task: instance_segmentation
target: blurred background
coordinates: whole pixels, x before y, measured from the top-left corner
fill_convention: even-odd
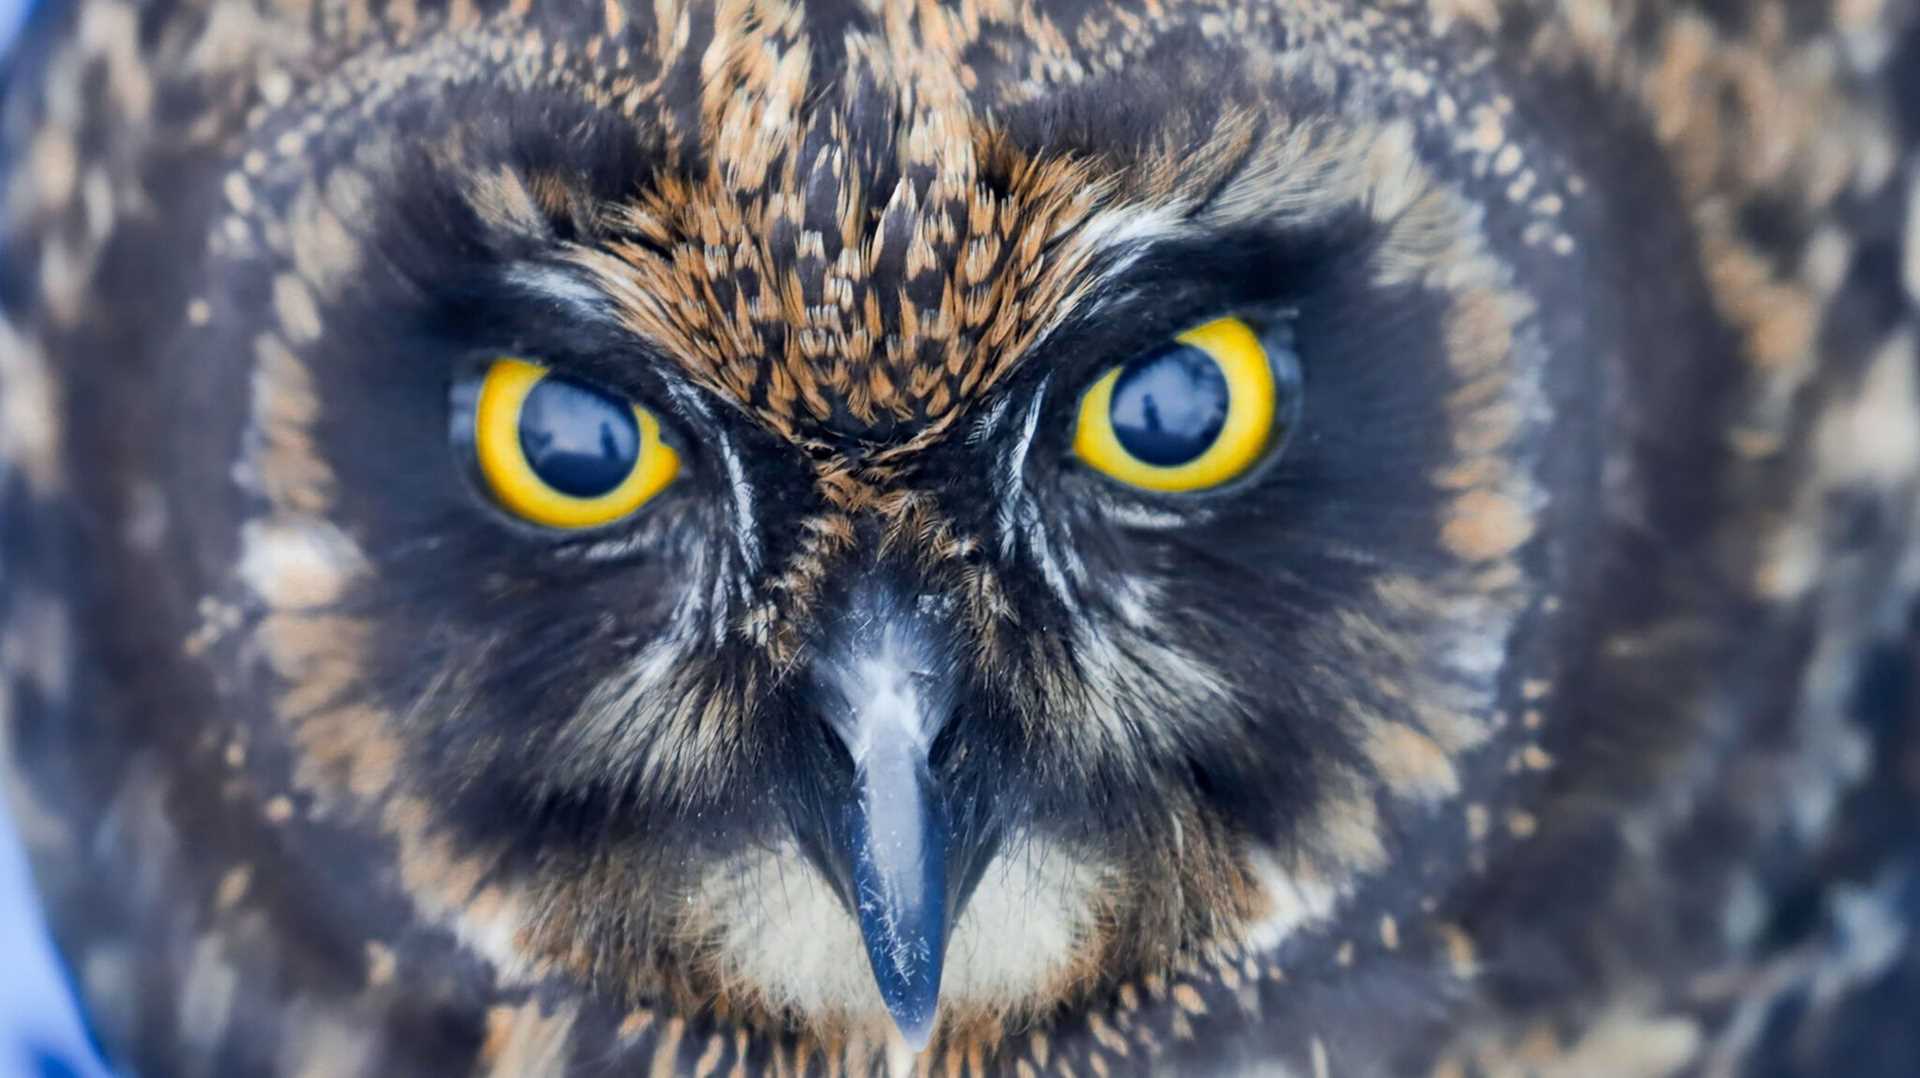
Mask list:
[[[59,1078],[105,1074],[93,1061],[86,1036],[55,958],[33,897],[23,850],[5,810],[5,799],[0,797],[0,1078]],[[21,24],[33,0],[0,0],[0,63],[9,55]]]

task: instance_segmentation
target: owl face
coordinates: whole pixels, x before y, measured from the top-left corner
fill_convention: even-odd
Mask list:
[[[473,29],[410,58],[409,77],[341,74],[310,89],[317,122],[264,111],[225,189],[235,223],[212,240],[204,316],[176,342],[196,393],[233,398],[245,420],[229,515],[198,525],[207,559],[232,549],[248,628],[224,644],[310,812],[381,835],[402,891],[504,970],[565,974],[602,993],[816,1032],[898,1029],[909,1042],[1003,1029],[1195,958],[1284,946],[1304,961],[1349,946],[1352,926],[1412,921],[1485,844],[1488,813],[1522,819],[1539,758],[1531,716],[1577,541],[1542,478],[1584,435],[1542,442],[1558,365],[1579,361],[1589,327],[1541,317],[1581,279],[1555,218],[1563,175],[1520,120],[1494,109],[1479,179],[1440,171],[1415,125],[1384,97],[1336,104],[1258,49],[1188,25],[1183,47],[1053,91],[1006,75],[1044,50],[1004,38],[964,61],[927,24],[794,27],[720,15],[684,53],[635,51],[658,27]],[[1528,162],[1536,198],[1489,202],[1482,188],[1511,185],[1510,155]],[[214,450],[193,442],[178,471],[224,481]],[[479,83],[462,75],[483,62],[517,74]]]

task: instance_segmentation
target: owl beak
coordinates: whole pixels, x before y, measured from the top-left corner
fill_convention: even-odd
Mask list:
[[[917,1052],[925,1047],[935,1023],[949,920],[946,907],[946,830],[938,794],[931,779],[924,750],[903,741],[882,739],[870,745],[859,771],[857,796],[849,808],[847,829],[852,903],[878,989],[903,1038]]]
[[[854,595],[840,629],[815,662],[816,706],[852,760],[853,778],[823,855],[861,932],[877,988],[901,1035],[916,1052],[924,1048],[934,1028],[954,891],[949,890],[948,847],[951,839],[944,797],[931,762],[932,747],[951,710],[952,673],[941,620],[914,604],[902,604],[893,590],[874,589]]]

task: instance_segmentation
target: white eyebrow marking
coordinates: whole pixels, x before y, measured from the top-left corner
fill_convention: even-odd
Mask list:
[[[1102,250],[1125,249],[1105,274],[1109,278],[1118,275],[1159,242],[1197,231],[1189,218],[1193,207],[1180,203],[1148,207],[1132,205],[1104,210],[1093,215],[1082,225],[1076,238],[1081,242]]]
[[[567,308],[573,313],[601,322],[611,321],[607,308],[609,301],[607,295],[575,274],[558,268],[537,264],[521,264],[509,268],[506,273],[507,280]]]
[[[1065,605],[1077,606],[1072,587],[1058,560],[1044,520],[1025,493],[1024,470],[1032,447],[1050,383],[1047,378],[1035,391],[1015,443],[1006,457],[996,485],[1000,496],[1000,506],[997,517],[1003,557],[1012,557],[1021,534],[1025,533],[1030,551],[1048,584]],[[995,424],[999,422],[1004,409],[1004,404],[986,417]],[[1078,575],[1081,569],[1076,562],[1071,568]]]
[[[1048,383],[1044,381],[1034,394],[1019,436],[1007,457],[999,485],[1001,502],[998,518],[1003,556],[1012,554],[1021,518],[1031,512],[1024,496],[1024,469],[1036,431]]]
[[[1027,536],[1035,559],[1039,564],[1044,578],[1062,602],[1070,608],[1078,606],[1072,589],[1054,554],[1053,546],[1047,534],[1045,525],[1039,514],[1030,510],[1022,514],[1026,521]]]
[[[761,551],[756,522],[754,498],[751,484],[747,478],[743,463],[731,439],[724,435],[719,436],[721,454],[728,473],[736,520],[736,535],[746,570],[751,573],[760,567]]]
[[[728,624],[727,614],[727,591],[726,586],[728,574],[723,570],[716,570],[713,575],[708,609],[710,634],[717,648],[725,643]]]
[[[716,428],[714,432],[722,462],[727,473],[735,519],[735,538],[747,573],[756,572],[761,565],[762,553],[757,526],[753,489],[738,451],[731,438]],[[667,388],[674,401],[712,425],[713,413],[696,393],[677,381],[668,381]]]
[[[989,408],[968,434],[967,439],[968,444],[977,446],[983,444],[997,429],[1003,420],[1011,402],[1011,397],[1001,395]]]

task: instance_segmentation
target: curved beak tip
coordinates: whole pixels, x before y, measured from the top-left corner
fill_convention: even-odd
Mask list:
[[[856,917],[879,994],[901,1034],[917,1053],[925,1047],[936,1021],[947,931],[943,835],[925,801],[916,796],[904,828],[873,827],[872,800],[865,799],[855,830],[863,839],[852,860]]]
[[[930,1018],[923,1024],[916,1026],[898,1026],[903,1038],[911,1051],[917,1055],[925,1050],[931,1038],[932,1028],[932,1022]]]
[[[936,1023],[943,961],[943,920],[937,903],[917,909],[901,909],[897,904],[880,901],[862,901],[858,918],[877,988],[899,1032],[916,1054],[926,1047]]]
[[[930,1008],[924,1016],[913,1020],[908,1020],[901,1011],[894,1011],[895,1024],[906,1044],[916,1054],[922,1053],[930,1042],[935,1022]]]

